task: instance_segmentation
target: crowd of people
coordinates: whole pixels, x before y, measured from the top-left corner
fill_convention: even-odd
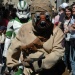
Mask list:
[[[67,3],[62,3],[56,11],[56,9],[52,11],[52,7],[49,1],[50,0],[44,0],[42,3],[42,0],[35,1],[37,0],[32,1],[31,5],[29,5],[26,3],[27,2],[22,0],[18,2],[17,7],[18,8],[13,8],[9,10],[10,9],[5,9],[4,7],[0,8],[0,59],[1,75],[10,75],[10,74],[12,70],[15,72],[14,75],[46,75],[47,72],[47,75],[75,75],[75,4],[74,2],[71,6]],[[65,69],[66,68],[65,72],[61,70]],[[66,70],[68,73],[69,74],[65,73]],[[62,67],[64,66],[65,68]],[[7,68],[8,70],[5,69]]]
[[[75,40],[74,42],[75,36],[75,28],[74,30],[75,22],[75,3],[71,4],[73,5],[66,4],[68,3],[64,3],[60,5],[59,8],[59,13],[55,16],[54,20],[55,18],[55,23],[54,24],[59,26],[62,30],[64,33],[65,37],[64,41],[66,42],[64,42],[65,46],[65,51],[64,58],[64,62],[66,65],[69,71],[73,73],[73,75],[75,75],[75,69],[74,64],[75,62],[74,57],[75,59],[74,55],[75,56],[74,52],[74,48],[75,44],[74,45]]]

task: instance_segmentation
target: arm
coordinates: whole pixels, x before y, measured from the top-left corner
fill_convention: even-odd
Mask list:
[[[13,32],[13,22],[12,21],[8,23],[7,28],[5,41],[4,47],[3,56],[6,57],[7,51],[9,46],[10,46],[12,34]]]
[[[5,37],[5,36],[2,32],[2,37],[0,43],[4,43]]]
[[[21,46],[22,42],[23,39],[21,39],[25,36],[23,36],[24,32],[23,34],[24,31],[22,33],[22,31],[21,27],[20,29],[16,36],[11,43],[10,47],[8,48],[7,57],[6,55],[7,59],[7,66],[9,67],[13,67],[15,65],[19,64],[19,60],[21,51],[16,49],[17,47]],[[24,30],[26,29],[23,27],[24,29],[23,30]],[[15,43],[16,43],[16,44],[15,45]]]
[[[64,48],[62,44],[62,43],[64,36],[63,32],[60,30],[59,29],[54,39],[53,48],[51,52],[51,53],[48,54],[44,57],[46,58],[41,60],[41,64],[40,68],[37,61],[32,63],[33,66],[35,71],[37,72],[38,70],[43,69],[49,69],[53,66],[58,62],[58,60],[62,58],[64,54]]]
[[[69,26],[65,25],[64,26],[64,32],[65,34],[69,32]]]
[[[75,22],[74,24],[75,18],[74,20],[72,16],[69,26],[69,31],[72,32],[70,31],[75,31]]]
[[[74,25],[70,25],[72,26],[69,26],[69,30],[71,31],[75,31],[75,26]]]
[[[54,39],[53,48],[51,53],[47,55],[45,59],[42,60],[42,68],[49,69],[57,63],[59,59],[61,59],[64,54],[64,49],[63,44],[62,40],[63,42],[64,35],[61,30],[59,30],[56,35]]]
[[[59,22],[58,24],[59,28],[62,22]]]
[[[64,14],[62,13],[59,18],[59,21],[58,26],[60,27],[62,23],[64,20]]]

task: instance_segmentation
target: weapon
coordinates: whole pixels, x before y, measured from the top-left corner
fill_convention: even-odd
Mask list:
[[[41,60],[45,58],[44,53],[38,58],[34,58],[36,57],[32,58],[24,59],[23,62],[28,62],[30,64],[36,61],[37,61]],[[22,65],[23,65],[22,61],[21,63],[16,64],[12,67],[16,67]]]
[[[37,37],[33,42],[29,44],[24,46],[20,46],[17,48],[15,49],[20,50],[23,52],[23,58],[26,58],[22,60],[24,61],[22,62],[28,62],[30,64],[34,62],[34,61],[38,61],[44,59],[45,57],[44,58],[44,53],[43,53],[37,58],[34,57],[34,58],[29,57],[31,58],[27,58],[25,57],[32,53],[35,53],[39,50],[37,49],[43,48],[43,44],[45,40],[46,41],[47,40],[43,37],[38,37],[40,38]],[[19,66],[24,64],[23,63],[19,63],[17,65],[16,63],[13,67]]]

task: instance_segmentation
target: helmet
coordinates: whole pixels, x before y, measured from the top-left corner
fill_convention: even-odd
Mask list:
[[[66,3],[62,3],[60,6],[60,7],[65,9],[67,6],[70,6]]]
[[[28,5],[25,1],[22,0],[18,2],[16,15],[17,15],[19,19],[23,19],[21,18],[26,19],[30,17],[29,5],[28,7]]]

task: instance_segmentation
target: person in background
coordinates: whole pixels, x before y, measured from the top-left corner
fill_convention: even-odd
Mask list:
[[[58,26],[59,21],[59,17],[61,16],[57,15],[56,15],[54,19],[54,25],[57,26]]]
[[[2,19],[2,10],[0,6],[0,23]]]
[[[75,3],[73,4],[72,5],[72,18],[71,18],[69,30],[71,35],[70,36],[70,57],[71,69],[72,75],[75,75]]]
[[[3,65],[3,59],[2,55],[4,48],[5,35],[6,26],[5,28],[5,26],[1,26],[0,29],[0,66]]]
[[[55,25],[53,26],[58,26],[59,21],[59,17],[60,17],[57,11],[53,13],[51,14],[53,14],[52,17],[52,23]]]
[[[2,68],[3,66],[3,57],[2,52],[3,54],[4,47],[5,35],[6,27],[4,26],[0,26],[0,68],[1,70]],[[0,73],[1,73],[1,71],[0,69]]]
[[[63,24],[65,16],[65,8],[69,5],[66,3],[62,3],[60,6],[60,10],[59,14],[60,16],[58,25],[63,31],[64,29],[63,28]]]
[[[54,24],[55,17],[59,14],[58,13],[57,11],[53,12],[52,13],[52,23]]]
[[[14,8],[11,10],[11,18],[14,19],[15,19],[17,10],[18,9]]]
[[[66,65],[69,72],[71,71],[70,62],[70,36],[69,27],[72,16],[72,10],[71,6],[67,6],[65,9],[65,15],[64,24],[64,28],[65,40],[65,49],[64,62]]]
[[[54,6],[52,6],[52,12],[56,11],[55,10]]]
[[[9,17],[10,11],[7,9],[6,8],[4,12],[3,10],[3,16],[1,21],[1,25],[7,27],[9,21]]]

